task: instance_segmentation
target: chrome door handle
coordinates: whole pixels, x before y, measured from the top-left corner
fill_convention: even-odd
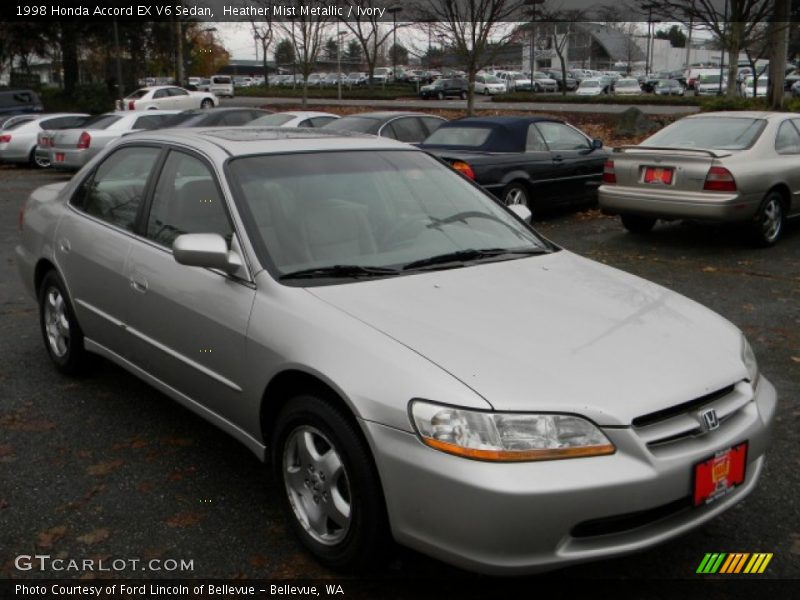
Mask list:
[[[133,289],[138,292],[145,293],[148,288],[148,284],[146,280],[135,276],[131,276],[130,280],[130,284]]]
[[[59,242],[59,249],[64,253],[69,253],[71,249],[71,246],[69,240],[65,238],[62,238]]]

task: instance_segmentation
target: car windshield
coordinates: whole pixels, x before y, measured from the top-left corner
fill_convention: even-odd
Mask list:
[[[642,146],[659,146],[681,148],[700,148],[724,150],[738,150],[747,148],[753,144],[764,128],[766,122],[762,119],[727,117],[710,117],[704,117],[683,119],[674,123],[642,142]]]
[[[255,126],[279,126],[288,122],[294,118],[294,115],[277,113],[266,115],[258,118],[248,123],[248,125]]]
[[[482,146],[488,138],[492,130],[488,128],[472,127],[454,127],[441,127],[432,133],[423,143],[427,145],[437,145],[458,146],[477,147]]]
[[[510,76],[511,79],[516,80],[520,80],[527,79],[527,77],[525,75],[521,74],[514,74]]]
[[[634,79],[623,79],[616,82],[616,87],[620,88],[629,87],[639,87],[638,81]]]
[[[302,274],[375,275],[403,274],[422,268],[454,268],[476,259],[502,260],[550,251],[550,246],[500,206],[490,196],[432,157],[422,152],[401,150],[304,153],[301,161],[296,154],[248,156],[230,160],[228,172],[240,207],[257,250],[278,277],[290,279]]]
[[[595,80],[587,80],[583,82],[582,82],[580,87],[583,88],[594,88],[599,87],[599,82]]]
[[[484,83],[489,84],[491,84],[500,83],[500,79],[494,76],[485,76],[484,79]]]
[[[377,133],[380,126],[380,121],[376,119],[359,117],[344,117],[346,118],[337,119],[325,125],[324,128],[329,129],[350,131],[373,134]]]
[[[701,84],[706,83],[711,83],[711,84],[720,82],[720,75],[699,75],[699,81]]]

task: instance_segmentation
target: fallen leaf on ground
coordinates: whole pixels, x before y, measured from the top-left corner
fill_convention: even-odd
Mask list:
[[[106,540],[110,535],[110,530],[107,528],[100,528],[77,538],[77,540],[85,544],[94,544]]]
[[[190,511],[175,514],[164,522],[171,528],[176,528],[192,526],[198,524],[202,519],[202,514],[198,512]]]
[[[37,537],[37,545],[39,548],[46,549],[51,548],[56,541],[63,537],[67,530],[66,526],[61,525],[49,529],[39,533]]]
[[[709,266],[707,266],[702,269],[703,272],[716,272],[718,269],[715,267]]]
[[[800,356],[791,356],[791,360],[796,363],[800,363]]]
[[[116,459],[111,461],[103,462],[87,467],[87,474],[91,475],[100,476],[107,475],[123,465],[123,459]]]

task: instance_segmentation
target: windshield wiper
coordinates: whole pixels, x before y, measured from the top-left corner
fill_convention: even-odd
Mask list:
[[[490,248],[486,249],[470,249],[457,251],[434,256],[422,259],[408,263],[401,268],[404,271],[433,266],[445,265],[451,263],[456,263],[456,266],[463,266],[464,262],[475,261],[488,258],[494,258],[506,256],[525,256],[549,253],[548,249],[540,248],[510,249],[506,248]]]
[[[317,267],[304,269],[284,274],[280,276],[280,280],[289,279],[312,278],[346,278],[369,277],[378,277],[396,275],[401,272],[397,269],[386,267],[379,267],[356,265],[331,265],[333,266]]]

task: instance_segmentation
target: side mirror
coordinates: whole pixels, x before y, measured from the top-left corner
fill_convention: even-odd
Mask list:
[[[591,143],[591,148],[594,150],[601,149],[603,146],[603,141],[599,139],[593,139]]]
[[[242,264],[241,259],[237,253],[229,250],[228,245],[224,238],[218,234],[207,234],[186,234],[178,236],[173,243],[173,255],[176,262],[184,265],[220,269],[230,274],[238,271]]]
[[[514,214],[527,223],[531,224],[532,216],[532,212],[526,205],[522,204],[513,204],[508,206],[508,207]]]

